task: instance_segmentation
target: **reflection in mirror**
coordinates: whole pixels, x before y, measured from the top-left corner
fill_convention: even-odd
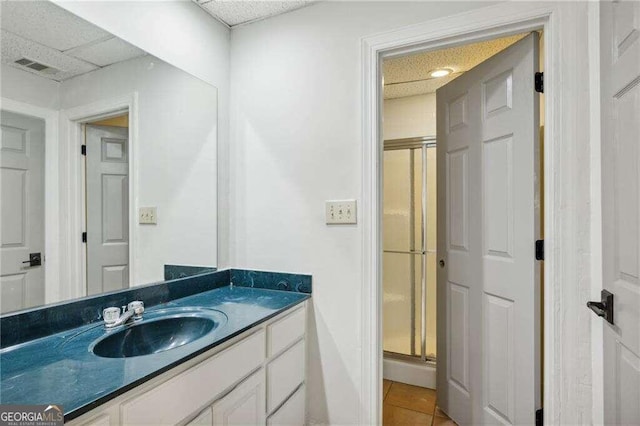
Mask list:
[[[0,2],[2,63],[1,67],[0,214],[0,314],[41,305],[204,272],[216,267],[216,174],[217,94],[216,88],[114,36],[47,1],[4,1]]]

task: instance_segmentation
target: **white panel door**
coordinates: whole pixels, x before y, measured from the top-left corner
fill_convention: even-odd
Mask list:
[[[537,174],[539,161],[539,94],[534,91],[534,78],[538,65],[538,34],[533,33],[454,80],[437,91],[438,190],[438,248],[440,263],[438,270],[438,357],[437,380],[438,404],[459,424],[534,424],[536,409],[540,407],[540,349],[539,308],[540,272],[535,257],[535,241],[539,236],[539,183]]]
[[[86,153],[87,253],[87,295],[97,294],[129,287],[129,204],[128,161],[128,129],[124,128],[86,125]]]
[[[1,117],[0,162],[0,220],[1,224],[0,239],[0,312],[3,313],[44,304],[45,287],[43,266],[29,266],[30,253],[40,253],[40,259],[44,256],[44,148],[45,124],[43,120],[3,111]]]
[[[601,18],[602,136],[603,268],[603,287],[613,294],[613,324],[604,322],[604,399],[605,425],[640,425],[640,195],[640,2],[634,1],[615,2],[605,1],[600,3]]]

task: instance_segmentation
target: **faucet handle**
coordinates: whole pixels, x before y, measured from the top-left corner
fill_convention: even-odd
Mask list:
[[[103,310],[103,320],[108,324],[114,323],[119,320],[120,314],[120,308],[116,307],[109,307],[104,309]]]
[[[132,310],[134,314],[134,319],[138,319],[142,318],[142,315],[144,311],[144,303],[141,301],[133,301],[128,304],[127,308],[131,311]]]

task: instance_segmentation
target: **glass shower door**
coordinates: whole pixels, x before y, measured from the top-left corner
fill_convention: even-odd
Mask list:
[[[430,360],[435,359],[436,348],[435,317],[435,200],[435,143],[432,139],[420,138],[416,140],[385,141],[384,163],[383,260],[383,347],[385,352]]]

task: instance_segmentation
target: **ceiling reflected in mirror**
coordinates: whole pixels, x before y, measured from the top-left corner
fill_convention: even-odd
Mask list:
[[[144,51],[81,19],[52,3],[43,1],[3,1],[1,19],[1,63],[56,81],[61,81],[117,63],[146,55]]]

